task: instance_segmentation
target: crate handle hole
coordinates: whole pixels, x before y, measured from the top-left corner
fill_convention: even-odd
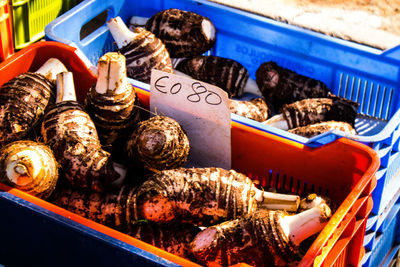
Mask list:
[[[107,20],[108,12],[109,11],[105,10],[103,12],[98,15],[82,26],[81,30],[80,31],[80,39],[81,41],[89,35],[101,27],[105,24]]]

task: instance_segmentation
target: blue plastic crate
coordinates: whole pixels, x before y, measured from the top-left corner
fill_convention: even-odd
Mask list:
[[[251,76],[254,80],[256,70],[262,62],[273,60],[282,66],[302,74],[325,82],[334,94],[359,102],[359,115],[356,121],[357,135],[345,134],[339,131],[331,131],[312,138],[306,138],[241,117],[232,115],[234,119],[258,129],[313,147],[324,145],[342,136],[367,144],[380,154],[382,162],[378,184],[373,196],[374,202],[373,213],[380,214],[399,187],[400,183],[391,183],[400,164],[399,150],[400,122],[399,100],[400,96],[400,46],[384,51],[290,25],[257,15],[203,0],[157,0],[151,1],[87,0],[51,22],[45,29],[45,39],[62,42],[79,48],[86,59],[88,65],[94,67],[99,57],[105,53],[116,49],[113,39],[104,22],[119,15],[127,24],[132,15],[149,17],[161,10],[169,8],[177,8],[195,12],[210,18],[217,28],[217,43],[210,53],[218,56],[230,58],[238,61],[249,70]],[[142,89],[149,90],[149,85],[132,80],[131,82]]]
[[[389,266],[396,256],[399,250],[400,246],[400,191],[396,195],[396,197],[393,202],[384,213],[379,216],[371,216],[368,221],[372,221],[369,224],[367,221],[367,229],[366,234],[364,237],[364,247],[366,251],[365,255],[362,260],[361,263],[363,267],[385,266]]]
[[[0,246],[0,266],[40,266],[44,267],[57,266],[99,266],[179,266],[179,265],[151,253],[128,244],[73,221],[63,216],[56,214],[9,193],[0,191],[0,214],[3,214],[0,224],[1,231]]]

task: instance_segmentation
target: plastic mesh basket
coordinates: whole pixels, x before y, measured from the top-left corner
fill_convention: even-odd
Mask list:
[[[82,1],[76,0],[11,0],[13,15],[14,39],[15,49],[21,49],[34,42],[35,42],[44,37],[45,33],[44,32],[45,26],[57,17],[77,4]]]
[[[363,241],[367,220],[372,208],[372,192],[376,185],[375,174],[379,166],[379,159],[375,151],[364,145],[348,139],[342,138],[319,148],[311,148],[293,141],[249,127],[238,121],[233,120],[231,126],[232,148],[232,168],[245,174],[265,188],[274,187],[279,191],[291,192],[303,195],[313,192],[330,197],[338,208],[329,222],[310,247],[301,262],[302,266],[344,266],[357,265],[364,254]],[[9,219],[0,221],[1,229],[8,229],[2,233],[2,241],[0,249],[0,258],[5,258],[5,265],[10,262],[22,264],[43,265],[64,258],[64,265],[93,261],[93,266],[103,260],[106,264],[112,259],[114,265],[134,264],[148,258],[153,265],[169,265],[198,266],[194,263],[173,255],[121,233],[77,215],[15,189],[0,185],[1,190],[0,195],[0,212],[7,212]],[[59,58],[73,74],[78,100],[83,101],[90,86],[94,83],[96,78],[78,56],[75,48],[60,43],[50,42],[39,42],[22,50],[0,65],[0,85],[20,73],[38,68],[50,57]],[[31,245],[29,252],[35,257],[20,257],[21,250],[26,255],[27,251],[18,249],[21,239],[27,237],[34,242],[41,242],[37,246]],[[148,107],[149,95],[147,91],[136,88],[140,102],[144,107]],[[35,231],[30,227],[21,227],[17,220],[22,216],[35,223]],[[63,247],[53,246],[56,239]],[[12,202],[15,209],[9,209],[10,204],[1,204]],[[91,258],[93,254],[100,254],[99,258]],[[103,255],[109,255],[114,258],[104,259]],[[50,236],[45,234],[38,236],[42,232],[50,232]],[[96,253],[97,242],[101,243]],[[86,246],[91,246],[86,254]]]

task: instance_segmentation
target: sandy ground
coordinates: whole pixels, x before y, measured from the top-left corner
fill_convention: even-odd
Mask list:
[[[340,0],[312,0],[300,1],[288,0],[288,2],[297,3],[305,8],[316,9],[322,7],[330,9],[342,9],[344,8],[351,11],[356,11],[366,12],[373,16],[377,16],[382,18],[382,24],[379,28],[386,31],[396,34],[400,35],[400,0],[390,0],[392,1],[384,0]]]
[[[211,0],[211,1],[245,10],[288,23],[344,39],[353,41],[384,50],[400,44],[400,0],[328,0]]]

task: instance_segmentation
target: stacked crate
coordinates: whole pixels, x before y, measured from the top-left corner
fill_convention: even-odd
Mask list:
[[[371,215],[367,222],[366,233],[364,240],[364,246],[366,250],[366,253],[361,262],[362,267],[377,266],[394,266],[393,264],[398,261],[397,257],[400,247],[400,190],[399,190],[380,215]]]
[[[12,9],[14,36],[14,46],[17,51],[45,37],[44,29],[46,25],[82,1],[76,0],[11,0],[10,4]]]
[[[12,26],[12,20],[10,8],[8,3],[7,0],[0,0],[0,33],[1,31],[0,40],[0,62],[5,60],[6,59],[14,53],[13,37]]]

